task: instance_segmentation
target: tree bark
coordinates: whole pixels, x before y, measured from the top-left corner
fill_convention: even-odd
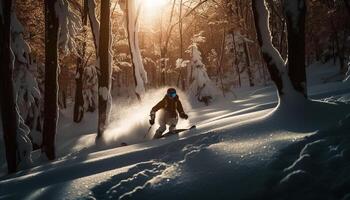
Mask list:
[[[305,49],[305,21],[306,9],[304,0],[284,0],[284,8],[286,16],[288,36],[288,57],[289,62],[287,67],[283,59],[277,49],[273,46],[269,28],[269,15],[264,1],[258,0],[252,0],[252,8],[254,16],[258,41],[261,48],[262,54],[267,66],[272,79],[276,85],[278,90],[279,96],[288,98],[295,97],[299,99],[305,99],[306,95]],[[288,9],[296,7],[298,8],[297,12]],[[285,103],[286,99],[287,98],[283,98]]]
[[[247,75],[248,73],[249,82],[249,86],[252,87],[254,86],[254,75],[252,71],[252,67],[250,53],[248,45],[246,41],[244,41],[244,50],[246,59]]]
[[[83,0],[82,20],[83,30],[83,36],[80,47],[78,47],[78,51],[77,64],[76,75],[75,79],[76,83],[75,94],[74,115],[73,118],[74,122],[78,123],[81,122],[84,116],[84,107],[83,86],[83,81],[84,65],[84,61],[86,49],[86,40],[87,32],[86,28],[87,24],[88,6],[88,2],[87,0]]]
[[[3,10],[1,11],[2,15],[0,13],[0,38],[2,46],[0,49],[0,62],[3,64],[0,68],[0,96],[1,116],[3,127],[5,148],[6,152],[6,157],[7,163],[8,173],[12,173],[16,172],[17,168],[17,160],[16,156],[17,148],[17,143],[16,141],[18,117],[16,109],[16,102],[14,93],[13,72],[13,64],[11,46],[11,20],[12,0],[2,0],[2,6]]]
[[[132,20],[129,12],[130,7],[130,3],[134,3],[133,1],[129,2],[131,0],[126,0],[126,12],[125,10],[127,24],[126,25],[128,37],[128,40],[129,48],[131,59],[133,70],[133,75],[135,87],[136,88],[138,85],[137,77],[136,72],[136,64],[134,61],[136,55],[134,55],[133,47],[134,48],[136,47],[134,46],[133,46],[135,41],[131,41],[134,40],[135,40],[136,34],[134,29],[134,32],[131,32],[130,27],[130,23],[134,23],[136,26],[137,21],[130,21]],[[140,94],[135,90],[135,94],[138,100],[141,101],[141,94]],[[138,17],[139,16],[135,17],[138,18]],[[134,28],[136,28],[135,26]]]
[[[306,6],[304,0],[288,0],[284,3],[284,7],[286,18],[287,29],[288,35],[288,72],[293,86],[297,91],[302,93],[307,97],[306,81],[305,58],[305,28]],[[297,15],[293,9],[287,10],[291,6],[286,6],[286,2],[288,3],[288,1],[297,1]]]
[[[284,94],[283,91],[283,84],[281,75],[279,69],[279,64],[282,61],[278,61],[280,62],[273,60],[277,58],[275,58],[269,53],[265,51],[262,51],[262,55],[264,59],[267,64],[267,67],[272,79],[276,85],[278,92],[280,96]],[[264,40],[263,36],[270,30],[265,30],[265,33],[263,29],[264,28],[268,29],[270,28],[261,26],[265,17],[268,21],[268,13],[265,6],[265,12],[267,13],[260,13],[258,10],[258,4],[262,0],[252,0],[252,10],[254,15],[254,19],[256,28],[258,43],[262,48],[264,44]],[[270,44],[272,47],[271,35],[270,37]],[[276,48],[275,51],[277,51]]]
[[[307,95],[306,86],[305,58],[305,26],[306,6],[304,0],[297,0],[298,8],[298,16],[291,10],[290,11],[285,8],[288,6],[284,6],[285,11],[287,28],[288,36],[288,73],[293,85],[294,89],[302,93],[306,96]]]
[[[102,0],[101,3],[101,17],[99,45],[100,72],[98,80],[98,89],[99,93],[98,98],[98,129],[97,138],[101,138],[106,128],[108,122],[109,108],[108,108],[110,100],[110,91],[111,83],[110,85],[111,77],[111,69],[109,52],[110,40],[110,0]]]
[[[55,136],[57,131],[58,109],[58,47],[58,32],[59,24],[55,9],[56,0],[45,0],[45,80],[44,103],[44,113],[43,136],[43,144],[42,149],[45,153],[48,159],[51,160],[55,159]]]

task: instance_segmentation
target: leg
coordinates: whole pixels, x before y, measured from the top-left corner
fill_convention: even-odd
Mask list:
[[[161,137],[163,133],[166,129],[166,124],[161,124],[159,128],[157,130],[154,136],[153,135],[153,139],[157,139]]]
[[[175,130],[176,129],[177,121],[178,123],[178,118],[177,117],[175,118],[170,118],[168,122],[169,126],[170,124],[169,131],[171,132]]]
[[[160,126],[157,130],[153,138],[156,139],[161,137],[163,133],[166,129],[166,121],[165,116],[163,112],[160,112],[158,116],[159,116],[159,122]]]

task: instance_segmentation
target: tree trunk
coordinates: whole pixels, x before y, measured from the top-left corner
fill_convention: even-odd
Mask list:
[[[280,99],[282,99],[284,103],[288,98],[293,105],[295,99],[290,98],[295,97],[298,99],[305,99],[306,95],[305,66],[304,60],[305,56],[305,36],[304,38],[306,8],[304,0],[285,0],[284,5],[287,20],[288,40],[288,50],[289,70],[287,74],[287,68],[285,62],[276,48],[273,46],[268,23],[269,14],[265,5],[265,1],[257,0],[252,0],[252,8],[254,16],[258,41],[261,48],[262,54],[267,66],[272,79],[277,87]],[[298,12],[294,13],[287,8],[293,8],[298,7]],[[287,5],[289,4],[295,4],[293,5]]]
[[[106,128],[108,122],[109,110],[109,104],[111,100],[110,94],[111,80],[111,68],[109,48],[110,44],[110,0],[102,0],[101,3],[101,18],[99,45],[100,72],[98,80],[98,89],[99,93],[98,98],[98,129],[97,138],[101,138]]]
[[[83,28],[83,36],[80,47],[78,47],[78,54],[79,54],[77,58],[77,66],[75,80],[76,81],[75,96],[74,113],[73,118],[74,122],[79,123],[83,119],[84,113],[84,107],[83,86],[83,81],[84,65],[84,61],[86,49],[86,40],[87,32],[86,28],[87,24],[88,4],[88,0],[83,0],[82,22]]]
[[[246,59],[247,75],[248,73],[249,83],[250,87],[253,87],[254,85],[254,75],[252,71],[251,60],[250,53],[248,45],[246,41],[244,41],[244,50]]]
[[[284,2],[284,7],[286,18],[287,29],[288,35],[288,73],[295,91],[296,90],[307,96],[306,80],[305,59],[305,28],[306,6],[304,0],[288,0]],[[294,4],[295,2],[291,3],[290,1],[297,1],[297,5],[298,10],[296,11],[291,8],[286,4]],[[298,14],[294,13],[297,12]]]
[[[240,71],[238,59],[237,49],[236,45],[237,46],[235,42],[235,35],[233,31],[231,32],[233,40],[233,44],[234,58],[235,56],[233,63],[232,62],[233,67],[236,66],[234,69],[236,71],[238,78],[239,87],[241,87],[242,86],[240,73],[241,73]]]
[[[135,94],[139,101],[140,99],[141,101],[141,97],[145,92],[145,83],[147,83],[147,74],[144,68],[140,49],[139,44],[138,34],[139,30],[139,19],[141,7],[140,8],[141,4],[140,5],[136,7],[136,1],[134,0],[126,0],[126,8],[125,12],[127,21],[126,28],[127,28],[129,48],[130,52],[133,69],[133,74],[135,86]]]
[[[11,20],[12,0],[4,0],[1,2],[3,10],[0,10],[0,38],[2,46],[0,49],[0,62],[3,64],[0,68],[0,96],[1,116],[3,127],[4,139],[8,172],[12,173],[16,172],[17,168],[17,157],[16,159],[17,143],[16,141],[18,117],[16,109],[16,101],[14,93],[13,72],[13,64],[11,46]]]
[[[225,91],[223,81],[223,63],[225,51],[226,35],[226,27],[224,27],[223,34],[222,42],[221,46],[220,55],[219,66],[217,75],[220,77],[220,81],[221,87],[223,94],[224,98],[225,96]]]
[[[48,159],[51,160],[55,159],[55,136],[57,131],[58,109],[58,73],[59,69],[58,64],[58,31],[59,25],[58,18],[56,15],[55,8],[56,0],[45,0],[45,80],[44,103],[44,114],[43,137],[43,145],[42,149],[45,153]]]
[[[93,37],[94,44],[95,48],[95,53],[97,59],[99,55],[98,50],[99,52],[99,45],[100,29],[100,25],[98,19],[97,21],[96,12],[96,4],[95,0],[87,0],[88,2],[87,7],[88,5],[88,13],[90,24],[91,29]]]

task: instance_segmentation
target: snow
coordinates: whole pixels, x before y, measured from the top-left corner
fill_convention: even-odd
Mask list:
[[[177,65],[183,66],[181,65],[187,65],[188,76],[188,80],[190,84],[188,91],[189,96],[192,98],[192,101],[201,101],[205,98],[209,97],[213,99],[219,95],[219,91],[209,77],[207,73],[206,67],[202,61],[201,53],[199,50],[199,43],[205,42],[205,37],[202,36],[202,32],[194,35],[192,39],[192,44],[188,48],[186,52],[190,54],[191,58],[190,64],[186,61],[178,60],[178,62],[183,61]]]
[[[59,24],[59,45],[60,47],[66,55],[69,53],[76,53],[77,49],[76,48],[76,44],[74,39],[80,29],[82,28],[81,21],[77,13],[76,14],[70,6],[67,0],[57,0],[55,6],[55,12],[58,18]]]
[[[24,120],[28,120],[28,117],[33,117],[34,127],[35,127],[39,109],[35,101],[40,98],[40,94],[39,90],[38,85],[33,74],[36,69],[36,63],[31,62],[30,56],[31,52],[29,45],[25,41],[23,37],[24,32],[24,28],[17,18],[16,14],[13,11],[11,14],[11,34],[12,38],[11,49],[14,55],[14,77],[13,77],[16,95],[16,100],[17,106],[16,108],[18,120],[17,124],[18,128],[17,133],[17,145],[19,169],[25,169],[30,167],[32,162],[31,157],[32,143],[29,137],[33,132],[30,128],[25,125]],[[32,141],[37,142],[37,140]],[[35,139],[38,139],[36,136]]]
[[[108,97],[110,93],[109,89],[106,87],[100,87],[98,91],[99,91],[99,95],[103,97],[102,98],[106,101],[108,100]]]
[[[72,107],[61,111],[56,142],[58,160],[46,164],[40,158],[40,150],[32,153],[33,168],[21,171],[16,174],[0,178],[0,199],[241,199],[246,198],[263,199],[259,194],[269,195],[265,190],[276,192],[283,199],[293,191],[296,199],[308,198],[301,186],[311,191],[315,188],[314,195],[330,191],[317,184],[330,184],[341,198],[350,195],[345,189],[349,175],[349,168],[344,165],[349,163],[349,142],[347,135],[349,128],[349,121],[343,118],[350,113],[349,106],[336,100],[350,95],[349,84],[338,82],[322,83],[322,77],[329,73],[329,68],[314,64],[308,72],[308,93],[314,99],[332,98],[324,100],[329,103],[322,103],[318,101],[304,101],[296,102],[298,109],[285,109],[289,106],[276,108],[279,102],[275,87],[270,85],[265,87],[243,88],[235,90],[236,96],[219,97],[209,106],[191,102],[181,90],[177,89],[185,110],[189,116],[189,120],[179,120],[178,128],[187,127],[195,124],[198,128],[178,135],[158,140],[150,140],[159,124],[155,124],[147,135],[149,113],[152,106],[165,96],[167,87],[146,91],[142,102],[128,99],[118,98],[113,105],[111,121],[105,133],[105,140],[103,144],[96,144],[97,113],[86,113],[83,120],[79,125],[72,121]],[[3,140],[0,136],[0,165],[3,173],[5,166]],[[89,66],[82,76],[94,76],[96,72],[95,66]],[[100,95],[107,99],[109,94],[108,88],[100,88]],[[178,60],[178,66],[187,65],[186,61]],[[128,146],[122,147],[121,142],[127,142]]]
[[[347,199],[349,196],[348,186],[349,180],[349,153],[350,142],[348,137],[349,125],[349,117],[338,124],[329,129],[322,130],[282,150],[275,161],[270,164],[275,170],[272,175],[279,181],[273,183],[270,187],[266,188],[267,192],[265,198],[272,199],[285,199],[288,192],[288,198],[295,199]],[[275,198],[270,198],[272,194]]]
[[[187,127],[193,124],[197,124],[197,129],[190,132],[185,132],[180,135],[160,140],[149,140],[155,129],[144,139],[143,136],[148,127],[148,115],[151,108],[166,93],[166,88],[148,91],[142,103],[126,101],[116,102],[113,108],[112,121],[106,132],[106,144],[102,146],[94,146],[95,134],[85,134],[93,133],[96,128],[96,114],[87,114],[81,125],[72,122],[71,111],[63,111],[59,123],[59,131],[56,142],[59,159],[52,163],[42,165],[6,178],[0,181],[0,198],[33,199],[129,199],[218,199],[254,197],[263,188],[273,172],[270,167],[279,151],[314,133],[304,126],[296,126],[292,122],[289,127],[279,118],[262,118],[272,111],[279,101],[273,86],[237,91],[238,98],[232,101],[232,97],[218,99],[212,105],[206,106],[195,104],[191,106],[185,95],[179,91],[179,95],[189,116],[190,121],[181,120],[178,127]],[[308,180],[310,173],[302,166],[307,166],[309,156],[313,157],[319,150],[329,145],[318,146],[318,142],[306,146],[296,161],[282,167],[281,171],[286,174],[279,181],[282,188]],[[126,142],[131,145],[124,147],[119,147],[121,142]],[[342,152],[346,155],[347,150],[338,148],[337,152]],[[19,188],[23,188],[21,193],[16,192]],[[320,123],[325,122],[314,119]]]

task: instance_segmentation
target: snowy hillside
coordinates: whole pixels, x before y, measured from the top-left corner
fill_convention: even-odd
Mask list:
[[[280,120],[264,116],[271,112],[276,105],[276,94],[273,87],[265,87],[239,93],[237,100],[231,97],[218,101],[207,107],[195,104],[192,109],[187,104],[184,108],[189,110],[190,121],[181,121],[179,127],[187,127],[191,124],[197,124],[197,129],[164,139],[156,140],[142,139],[144,134],[148,127],[147,123],[149,108],[143,110],[139,108],[154,102],[148,102],[144,105],[129,106],[127,113],[121,111],[121,116],[115,116],[116,121],[109,129],[107,136],[106,144],[94,145],[94,134],[80,136],[80,134],[94,128],[89,121],[84,122],[80,128],[68,123],[70,114],[62,112],[60,134],[57,139],[59,153],[63,157],[52,163],[42,165],[29,170],[23,171],[9,177],[4,176],[0,183],[0,199],[16,198],[15,199],[122,199],[225,199],[232,197],[239,199],[249,197],[253,198],[256,193],[262,192],[266,183],[275,172],[268,167],[280,150],[312,133],[306,128],[286,129],[282,119]],[[112,148],[120,146],[120,142],[138,143],[124,147]],[[152,96],[158,96],[162,95],[162,91],[152,91]],[[124,129],[117,129],[122,124],[127,124]],[[330,127],[322,121],[324,127]],[[93,120],[94,116],[90,115],[89,119]],[[16,192],[20,189],[21,193]]]

